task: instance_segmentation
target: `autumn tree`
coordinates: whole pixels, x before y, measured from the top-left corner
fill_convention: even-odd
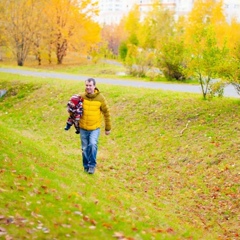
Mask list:
[[[4,32],[4,28],[3,24],[0,24],[0,61],[2,61],[2,56],[1,47],[5,45],[6,45],[5,40]],[[2,17],[4,12],[4,7],[0,2],[0,17],[1,15]],[[2,21],[1,16],[0,18],[1,23],[3,20]]]
[[[240,41],[236,43],[234,48],[232,49],[230,49],[228,56],[225,60],[221,65],[219,69],[219,72],[222,79],[227,81],[227,84],[232,84],[235,88],[238,94],[240,95]]]
[[[186,66],[186,53],[184,44],[183,40],[179,37],[178,41],[175,36],[170,39],[169,37],[168,41],[163,44],[162,43],[161,49],[158,53],[158,66],[162,71],[165,77],[169,80],[173,80],[184,81],[186,78],[185,70]]]
[[[139,48],[136,45],[129,43],[127,47],[128,47],[128,50],[127,55],[125,60],[125,64],[128,70],[128,73],[134,76],[141,77],[145,77],[148,70],[149,70],[153,67],[154,63],[154,59],[155,57],[152,51],[149,51],[145,49]]]
[[[225,16],[223,10],[223,1],[221,0],[217,1],[213,0],[204,1],[206,0],[196,0],[194,3],[192,11],[188,14],[187,18],[184,37],[186,44],[190,44],[189,45],[193,44],[194,38],[199,36],[199,34],[201,34],[203,30],[206,26],[211,25],[214,29],[217,40],[217,44],[222,46],[223,45],[224,45],[227,37],[226,30],[227,24]]]
[[[33,44],[33,40],[40,30],[41,28],[41,7],[42,5],[40,0],[6,0],[4,3],[4,10],[2,15],[1,22],[4,26],[4,34],[8,46],[12,51],[16,58],[18,66],[23,66],[26,59]],[[3,1],[0,2],[3,3]]]
[[[217,46],[217,39],[210,25],[209,28],[205,28],[205,30],[203,33],[204,37],[196,39],[196,45],[198,42],[198,48],[194,49],[191,49],[191,55],[189,55],[189,60],[187,70],[188,74],[190,73],[191,76],[196,76],[200,84],[202,92],[204,98],[206,98],[208,92],[211,87],[213,80],[220,76],[218,75],[219,69],[222,63],[227,55],[227,50],[224,46],[223,48]]]
[[[91,19],[96,13],[95,4],[92,4],[90,0],[76,1],[78,0],[51,0],[46,2],[44,10],[44,14],[47,16],[47,31],[48,35],[45,39],[48,41],[49,51],[49,56],[51,56],[52,48],[55,51],[57,59],[57,63],[61,64],[69,49],[73,49],[78,50],[88,49],[98,42],[100,38],[100,26]]]
[[[224,30],[226,33],[226,37],[225,37],[228,50],[229,50],[228,55],[221,64],[219,70],[219,74],[221,79],[228,84],[232,84],[235,88],[238,94],[240,95],[240,39],[240,24],[234,17],[225,28],[224,26]]]
[[[152,9],[146,15],[142,23],[142,26],[138,37],[140,46],[146,48],[157,49],[161,49],[162,45],[166,43],[168,40],[173,34],[175,30],[174,29],[175,22],[174,21],[173,13],[166,9],[161,5],[160,6],[158,2],[153,4]]]
[[[124,27],[127,33],[128,39],[127,37],[127,42],[132,44],[138,46],[139,41],[138,37],[138,33],[140,25],[140,11],[139,6],[135,5],[134,5],[132,9],[128,14],[122,21],[123,21]]]
[[[131,11],[130,11],[128,15],[123,17],[119,24],[119,28],[121,29],[122,38],[119,44],[118,53],[122,61],[125,62],[127,55],[129,56],[129,54],[133,51],[129,49],[128,50],[128,45],[131,48],[138,45],[137,33],[139,29],[140,21],[140,15],[139,8],[136,6],[135,5]],[[130,53],[127,52],[130,50]],[[133,27],[136,26],[135,28]],[[135,45],[133,46],[130,45]]]
[[[40,65],[41,64],[42,56],[42,52],[48,52],[49,62],[51,62],[52,53],[56,54],[58,64],[62,63],[69,49],[86,55],[90,48],[92,50],[97,47],[97,44],[100,39],[100,28],[98,24],[92,20],[96,13],[96,2],[92,4],[90,0],[77,1],[79,0],[7,0],[5,1],[0,1],[3,10],[3,14],[1,14],[0,31],[2,26],[4,31],[2,35],[6,37],[6,42],[8,46],[12,51],[17,60],[19,66],[23,65],[29,53],[34,53]]]
[[[106,43],[107,45],[108,50],[115,56],[117,56],[119,53],[119,47],[122,41],[123,43],[127,38],[127,34],[125,29],[124,28],[122,20],[119,24],[105,25],[102,28],[101,33],[101,37],[102,41]]]
[[[124,26],[124,30],[126,31],[126,40],[121,42],[120,49],[121,56],[124,61],[126,68],[127,66],[128,72],[132,75],[142,77],[146,76],[146,71],[152,66],[153,62],[153,54],[140,46],[139,43],[140,31],[141,27],[140,16],[140,12],[139,8],[136,4],[131,11],[129,13],[122,21]]]
[[[128,51],[127,45],[126,41],[122,41],[119,46],[119,55],[121,60],[125,61]]]
[[[177,26],[173,16],[174,12],[172,12],[166,9],[160,4],[157,1],[153,6],[152,10],[147,13],[143,21],[139,36],[139,46],[140,46],[146,49],[151,49],[154,54],[155,54],[156,58],[157,67],[162,70],[163,73],[167,79],[171,79],[184,80],[185,78],[183,71],[184,65],[184,45],[182,40],[182,36],[177,31]]]
[[[188,51],[189,59],[187,67],[187,74],[190,76],[196,76],[201,86],[203,97],[206,98],[209,89],[214,79],[218,77],[219,69],[220,65],[224,60],[227,55],[227,51],[225,45],[225,41],[219,41],[217,34],[216,28],[219,24],[224,23],[224,19],[221,5],[223,1],[217,2],[213,0],[208,1],[199,0],[195,2],[192,12],[188,15],[187,24],[185,34],[185,43],[188,47]]]

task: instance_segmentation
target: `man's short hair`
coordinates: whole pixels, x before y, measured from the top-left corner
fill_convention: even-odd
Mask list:
[[[96,80],[93,78],[88,78],[87,81],[89,82],[93,82],[94,87],[96,84]]]

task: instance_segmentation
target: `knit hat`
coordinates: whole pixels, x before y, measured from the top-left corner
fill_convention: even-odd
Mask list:
[[[80,100],[80,96],[78,95],[73,95],[70,100],[74,105],[77,105],[78,104]]]

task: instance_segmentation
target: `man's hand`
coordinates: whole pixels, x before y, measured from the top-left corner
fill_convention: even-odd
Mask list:
[[[105,135],[109,135],[111,131],[106,131],[105,129]]]

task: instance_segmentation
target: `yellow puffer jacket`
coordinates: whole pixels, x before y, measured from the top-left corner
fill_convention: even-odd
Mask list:
[[[101,127],[102,119],[102,114],[103,114],[105,122],[105,130],[110,132],[111,128],[111,124],[110,113],[108,105],[104,97],[96,87],[95,89],[95,93],[93,94],[84,93],[79,95],[84,99],[83,104],[83,114],[81,119],[80,120],[80,128],[82,128],[86,130],[94,130]]]

